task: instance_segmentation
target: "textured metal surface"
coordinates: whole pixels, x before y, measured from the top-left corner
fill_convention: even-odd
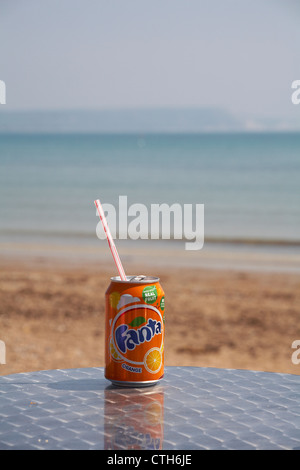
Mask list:
[[[104,377],[102,368],[58,370],[16,374],[0,377],[0,449],[178,449],[300,449],[300,376],[240,370],[185,367],[166,367],[165,377],[160,384],[144,389],[124,389],[113,387]]]

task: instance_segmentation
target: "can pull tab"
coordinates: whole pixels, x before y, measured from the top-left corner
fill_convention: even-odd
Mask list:
[[[138,275],[133,277],[129,280],[132,281],[141,281],[143,280],[148,276],[144,275]]]

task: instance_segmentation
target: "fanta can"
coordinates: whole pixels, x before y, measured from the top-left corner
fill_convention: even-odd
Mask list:
[[[127,281],[121,280],[119,276],[111,278],[111,282],[106,292],[105,345],[105,377],[115,385],[131,387],[149,386],[158,382],[164,376],[164,343],[165,301],[164,292],[157,277],[140,275],[138,276],[127,276]]]

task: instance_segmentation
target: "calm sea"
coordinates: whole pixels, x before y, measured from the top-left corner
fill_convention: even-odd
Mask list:
[[[59,240],[76,240],[81,243],[97,243],[95,231],[98,220],[93,202],[98,197],[104,202],[118,206],[119,195],[127,195],[129,204],[142,203],[150,207],[150,203],[180,203],[205,204],[205,240],[236,240],[259,243],[300,244],[300,134],[251,134],[189,134],[113,135],[0,135],[0,242],[38,241],[50,243]]]

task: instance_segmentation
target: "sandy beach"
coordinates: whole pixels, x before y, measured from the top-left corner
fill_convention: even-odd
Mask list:
[[[146,273],[159,275],[166,297],[165,365],[176,365],[227,368],[248,369],[295,374],[300,374],[300,366],[292,363],[292,342],[300,337],[299,322],[300,288],[300,273],[246,270],[238,266],[234,269],[209,269],[205,267],[169,266],[162,263],[154,268],[150,263]],[[0,338],[6,344],[6,364],[0,365],[0,375],[47,369],[104,366],[104,294],[111,276],[116,274],[105,245],[107,263],[83,261],[74,263],[59,258],[21,257],[1,257],[0,286]],[[140,274],[141,270],[133,260],[126,259],[127,274]]]

